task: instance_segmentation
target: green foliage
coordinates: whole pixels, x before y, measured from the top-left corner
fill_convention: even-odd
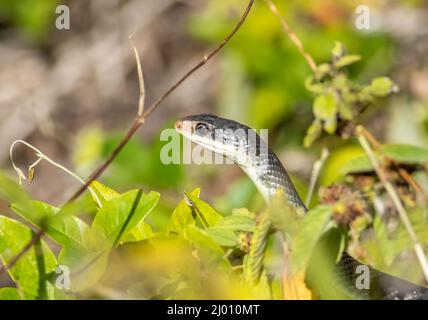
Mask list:
[[[386,144],[381,147],[381,150],[376,153],[377,158],[380,160],[385,156],[394,161],[398,164],[407,165],[417,165],[422,166],[428,162],[428,149],[423,148],[410,145],[396,144]],[[374,171],[371,163],[366,155],[362,155],[353,159],[343,166],[341,170],[343,174],[354,173],[367,172]]]
[[[312,252],[315,246],[323,234],[328,230],[329,222],[331,221],[332,209],[330,206],[318,206],[308,212],[304,218],[300,223],[297,233],[293,239],[291,251],[292,253],[291,259],[292,265],[292,272],[295,273],[304,270],[312,255]]]
[[[44,241],[40,240],[20,258],[13,267],[9,269],[9,274],[14,282],[18,285],[23,295],[27,299],[47,299],[53,297],[53,287],[49,281],[49,274],[55,270],[56,266],[56,258]],[[15,257],[31,240],[36,235],[31,229],[16,221],[8,218],[4,216],[0,216],[0,259],[4,265],[9,264]]]
[[[355,119],[368,107],[373,103],[375,98],[385,97],[394,92],[398,92],[398,88],[390,78],[382,77],[373,79],[370,85],[360,85],[349,79],[348,76],[342,69],[360,60],[361,57],[357,55],[348,55],[344,46],[340,43],[336,43],[335,47],[332,50],[332,55],[331,62],[319,65],[314,75],[308,78],[305,83],[307,89],[315,95],[313,106],[313,112],[315,119],[308,129],[304,142],[304,146],[308,148],[321,136],[322,129],[329,134],[337,134],[343,137],[348,137],[353,133],[346,127]]]

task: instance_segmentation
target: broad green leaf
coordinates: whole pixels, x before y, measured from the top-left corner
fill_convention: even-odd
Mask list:
[[[90,186],[94,191],[100,199],[103,204],[108,201],[112,200],[114,198],[118,197],[120,194],[114,190],[101,183],[98,181],[93,181]],[[93,200],[96,201],[96,199]]]
[[[205,230],[208,235],[219,245],[225,247],[235,247],[237,244],[237,240],[238,236],[237,235],[233,230],[222,227],[213,226]]]
[[[14,282],[23,290],[24,294],[27,299],[48,299],[53,298],[53,286],[48,280],[50,273],[54,272],[56,265],[56,259],[54,255],[47,245],[40,239],[22,256],[8,272]],[[33,231],[19,222],[11,219],[4,216],[0,216],[0,258],[3,264],[7,265],[29,243],[35,235]]]
[[[21,297],[18,289],[16,288],[10,287],[6,287],[4,288],[0,288],[0,301],[3,300],[21,300]]]
[[[60,209],[43,202],[37,201],[32,201],[33,206],[37,212],[39,212],[38,216],[43,217],[44,225],[45,223],[44,229],[48,236],[49,236],[63,246],[76,246],[85,247],[93,245],[93,238],[91,230],[87,224],[77,217],[70,214],[62,214]],[[41,227],[37,222],[32,220],[33,215],[28,213],[19,203],[11,204],[11,209],[19,215],[30,222]]]
[[[195,226],[191,225],[189,225],[185,228],[184,233],[184,237],[189,241],[195,245],[197,247],[203,249],[209,249],[209,250],[218,254],[223,254],[223,250],[222,249],[205,231],[200,229]]]
[[[231,215],[224,217],[217,223],[216,227],[219,227],[236,231],[253,232],[256,225],[255,218],[254,214],[249,211],[245,208],[238,209],[234,209]]]
[[[291,260],[293,273],[304,270],[312,254],[312,251],[320,238],[326,230],[327,226],[332,214],[332,210],[330,206],[324,205],[320,205],[311,210],[309,210],[299,226],[299,230],[296,235],[292,240]]]
[[[70,285],[72,291],[81,291],[88,288],[97,283],[106,270],[108,261],[108,251],[89,251],[81,248],[67,247],[62,249],[59,256],[59,264],[63,265],[69,268],[70,272]]]
[[[213,226],[220,222],[224,216],[221,215],[213,208],[207,203],[201,200],[195,196],[190,193],[186,193],[186,195],[190,201],[190,206],[192,206],[196,213],[198,218],[202,225],[206,227]]]
[[[92,229],[98,237],[99,245],[102,247],[108,248],[112,246],[116,246],[127,233],[131,230],[151,212],[156,205],[160,197],[158,193],[152,191],[151,193],[145,194],[140,190],[132,190],[112,199],[104,204],[103,206],[98,212],[93,222]]]
[[[336,68],[341,68],[349,65],[361,60],[361,56],[359,55],[346,55],[335,61],[335,63],[334,64]]]
[[[268,300],[272,299],[271,289],[266,271],[264,269],[257,284],[253,287],[255,295],[258,299],[264,300]]]
[[[387,228],[382,219],[382,218],[377,215],[373,222],[373,227],[376,239],[376,243],[378,247],[378,258],[383,261],[379,261],[379,265],[389,265],[392,263],[394,256],[393,258],[391,247],[391,242],[389,241],[388,232]]]
[[[255,228],[256,224],[254,218],[254,214],[250,212],[245,207],[240,209],[234,209],[232,215],[224,217],[215,225],[206,229],[207,234],[211,236],[220,246],[229,247],[235,247],[238,242],[238,237],[237,232],[241,231],[244,232],[253,232]]]
[[[390,79],[386,77],[379,77],[374,79],[373,79],[370,86],[369,85],[369,90],[372,95],[379,97],[383,97],[389,95],[390,93],[397,92],[398,90],[398,86]]]
[[[345,175],[351,173],[369,172],[373,170],[373,168],[370,161],[366,155],[362,155],[354,158],[349,161],[341,168],[341,172]]]
[[[0,170],[0,198],[4,199],[8,204],[17,203],[28,213],[29,220],[36,222],[38,226],[42,221],[44,217],[40,213],[39,211],[34,208],[33,203],[30,198],[22,189],[17,183],[8,177]]]
[[[398,144],[390,144],[382,146],[382,150],[385,155],[393,160],[404,164],[423,165],[428,162],[428,150],[423,148],[410,145]],[[341,170],[343,174],[364,172],[368,172],[373,171],[373,167],[371,163],[366,155],[362,155],[355,158],[348,162]],[[377,151],[375,154],[378,159],[382,160]]]
[[[184,198],[177,206],[174,210],[172,214],[168,223],[167,230],[168,233],[172,233],[170,232],[181,234],[184,228],[188,225],[194,225],[195,221],[192,215],[192,210],[187,204]],[[190,194],[195,197],[199,197],[200,192],[200,188],[195,188]]]
[[[428,163],[428,149],[423,148],[411,145],[399,144],[385,144],[382,148],[386,155],[396,161],[401,163],[414,164],[419,164],[423,165]]]
[[[230,270],[230,264],[228,260],[224,257],[224,252],[220,245],[204,230],[202,230],[197,227],[193,225],[188,225],[183,231],[183,237],[188,241],[196,248],[201,261],[202,262],[212,266],[226,268],[226,270]]]
[[[143,221],[140,221],[134,228],[130,230],[128,234],[123,237],[120,243],[131,242],[136,242],[146,240],[154,236],[151,226]]]

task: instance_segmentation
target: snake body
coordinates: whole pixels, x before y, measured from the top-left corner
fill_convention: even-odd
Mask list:
[[[276,155],[268,147],[265,141],[249,127],[235,121],[218,117],[213,115],[203,114],[184,117],[176,122],[175,129],[185,137],[198,144],[233,161],[249,176],[267,203],[281,190],[290,205],[299,210],[306,212],[306,208],[298,194],[286,170]],[[370,290],[361,295],[362,298],[394,300],[404,299],[409,300],[428,299],[428,289],[384,273],[374,269],[370,268]],[[356,275],[356,267],[362,264],[345,252],[337,266],[338,272],[351,288],[355,283]]]

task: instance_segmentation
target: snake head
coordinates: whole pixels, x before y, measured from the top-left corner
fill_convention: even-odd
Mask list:
[[[228,158],[241,165],[245,165],[248,161],[252,159],[251,151],[258,152],[260,144],[265,145],[255,131],[248,127],[235,121],[218,117],[213,115],[205,114],[193,115],[182,118],[175,123],[175,130],[188,139],[210,150],[223,155]]]

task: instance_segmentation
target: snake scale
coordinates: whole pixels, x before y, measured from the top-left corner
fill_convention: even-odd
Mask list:
[[[232,120],[222,118],[212,115],[202,114],[184,117],[176,122],[175,129],[186,138],[202,146],[231,160],[245,172],[253,182],[267,203],[277,194],[278,190],[282,190],[289,204],[298,210],[307,211],[292,182],[284,167],[278,158],[268,147],[264,140],[249,127]],[[371,268],[370,269],[370,289],[358,296],[363,299],[404,300],[417,300],[428,299],[428,289],[414,284]],[[349,287],[355,287],[356,269],[360,263],[348,254],[344,252],[336,268],[338,273]]]

